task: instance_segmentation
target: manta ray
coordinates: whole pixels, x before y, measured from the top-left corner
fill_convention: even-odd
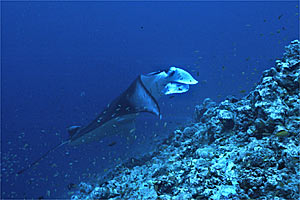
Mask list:
[[[25,168],[19,171],[18,174],[21,174],[35,165],[49,154],[49,153],[66,144],[72,145],[72,146],[89,143],[94,141],[98,141],[105,137],[120,134],[132,134],[135,129],[135,120],[138,114],[142,112],[146,112],[155,115],[161,119],[161,115],[159,105],[157,101],[161,96],[179,93],[183,93],[189,91],[189,85],[193,85],[199,83],[187,71],[173,66],[166,70],[162,70],[138,76],[130,85],[127,89],[111,102],[95,119],[85,126],[72,126],[68,128],[69,139],[55,146]]]

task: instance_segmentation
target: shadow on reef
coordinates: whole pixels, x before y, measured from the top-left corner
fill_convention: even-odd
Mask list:
[[[300,72],[299,66],[300,60],[299,52],[300,44],[296,39],[287,47],[282,59],[276,61],[276,66],[263,72],[262,78],[254,89],[245,97],[241,99],[229,97],[218,105],[209,99],[205,99],[203,104],[195,107],[195,122],[173,132],[168,139],[161,143],[155,151],[138,159],[134,158],[112,170],[106,177],[99,177],[99,182],[95,185],[80,182],[79,189],[70,199],[195,199],[299,199],[299,186],[300,182],[299,163],[300,150],[299,146],[300,132],[300,118],[299,114],[300,98],[299,94]]]

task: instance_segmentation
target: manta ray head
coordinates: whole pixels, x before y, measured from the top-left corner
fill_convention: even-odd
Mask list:
[[[189,89],[189,85],[193,85],[198,83],[198,81],[193,78],[191,74],[190,74],[186,71],[180,68],[176,67],[173,66],[168,69],[150,73],[145,75],[141,75],[141,79],[143,83],[147,89],[152,95],[155,99],[156,99],[163,95],[166,95],[178,93],[183,93],[188,91]]]

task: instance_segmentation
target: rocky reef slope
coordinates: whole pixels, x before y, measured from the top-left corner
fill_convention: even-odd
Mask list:
[[[70,199],[218,199],[299,199],[300,176],[299,172],[300,140],[300,118],[299,114],[300,100],[299,90],[300,76],[300,58],[299,54],[300,42],[296,39],[287,47],[282,59],[276,61],[276,66],[263,72],[262,78],[254,90],[245,97],[241,99],[229,97],[218,105],[209,99],[205,99],[202,105],[195,106],[195,122],[184,128],[174,131],[167,140],[160,144],[157,150],[139,159],[133,159],[115,169],[106,177],[102,177],[96,185],[81,182],[79,191]]]

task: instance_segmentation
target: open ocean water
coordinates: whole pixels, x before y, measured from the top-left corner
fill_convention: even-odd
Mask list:
[[[193,120],[194,107],[208,97],[217,102],[225,99],[228,95],[243,97],[253,88],[260,78],[263,71],[274,65],[276,58],[282,57],[283,48],[293,40],[299,38],[299,1],[293,1],[139,1],[73,1],[69,2],[49,1],[1,1],[1,199],[70,198],[72,193],[69,186],[78,185],[82,180],[91,182],[120,163],[133,157],[142,155],[154,149],[157,143],[165,138],[178,127],[183,126]],[[169,68],[171,66],[177,66],[189,72],[199,83],[191,87],[187,93],[162,97],[159,101],[162,114],[161,120],[149,114],[143,114],[138,118],[134,142],[115,136],[106,138],[102,141],[75,147],[65,146],[50,154],[37,165],[20,175],[15,174],[52,147],[68,138],[67,127],[74,125],[85,125],[96,117],[106,105],[124,91],[138,75]]]

